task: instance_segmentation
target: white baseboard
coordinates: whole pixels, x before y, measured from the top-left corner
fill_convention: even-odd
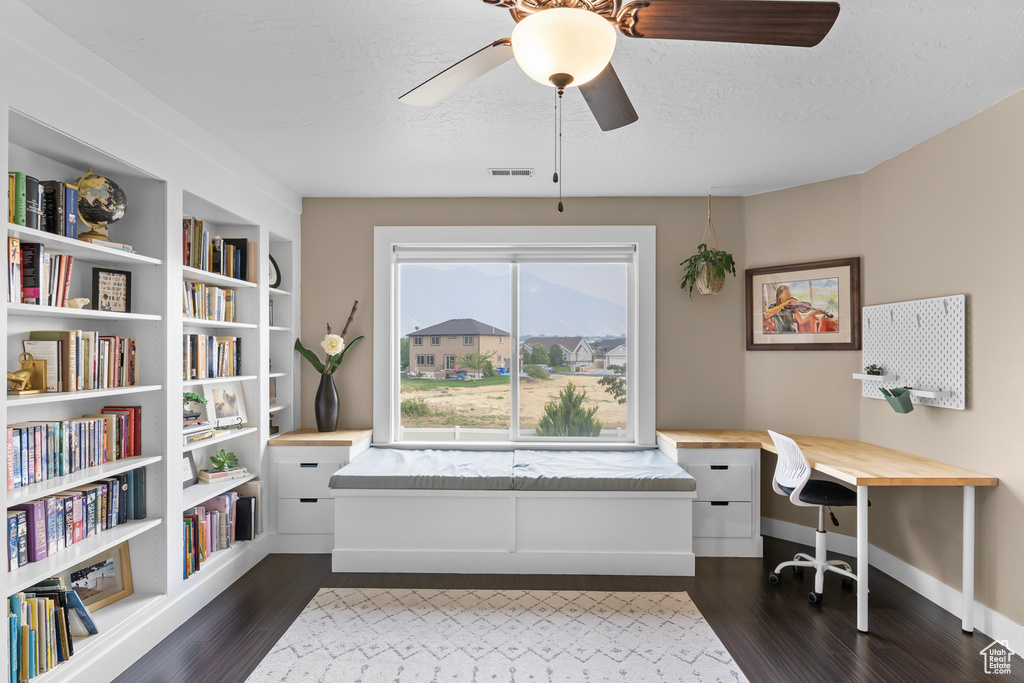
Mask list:
[[[900,582],[957,617],[962,617],[962,593],[877,546],[869,544],[869,564]],[[1024,652],[1024,627],[1006,616],[975,600],[975,628],[995,640],[1006,640],[1015,652]],[[761,517],[762,535],[807,545],[814,547],[814,528],[783,521]],[[856,537],[829,531],[828,536],[828,550],[856,557]]]
[[[271,552],[285,554],[328,554],[332,552],[334,544],[334,536],[330,534],[286,534],[278,533],[275,537],[275,543]]]

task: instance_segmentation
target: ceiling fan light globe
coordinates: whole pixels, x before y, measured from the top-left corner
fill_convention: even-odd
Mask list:
[[[523,71],[535,81],[551,87],[550,77],[556,74],[568,74],[572,76],[572,86],[579,86],[597,77],[610,61],[616,44],[616,32],[611,23],[597,14],[581,9],[563,7],[540,11],[528,16],[518,23],[511,36],[514,56]]]

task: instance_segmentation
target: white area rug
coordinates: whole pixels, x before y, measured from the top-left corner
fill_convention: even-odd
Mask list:
[[[342,589],[321,589],[247,681],[313,681],[329,683],[615,683],[747,680],[686,593],[668,593]]]

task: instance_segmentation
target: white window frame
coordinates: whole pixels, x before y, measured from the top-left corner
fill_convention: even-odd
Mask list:
[[[440,336],[438,335],[434,335],[430,337],[430,346],[439,346],[441,345]],[[437,340],[436,342],[434,341]]]
[[[472,346],[475,344],[474,339],[474,335],[463,335],[463,346]]]
[[[423,341],[422,343],[423,337],[420,335],[414,335],[413,338],[414,340],[413,345],[416,346],[423,346]]]
[[[512,449],[516,447],[593,450],[656,447],[655,425],[656,367],[656,229],[654,225],[630,226],[376,226],[374,232],[374,440],[376,445],[400,445],[404,447],[456,447],[460,449]],[[611,441],[559,440],[534,437],[503,441],[434,441],[419,443],[401,439],[399,322],[397,306],[401,285],[396,250],[402,244],[441,251],[458,248],[465,250],[467,262],[473,262],[472,244],[489,248],[506,247],[510,255],[526,249],[548,250],[552,253],[571,253],[574,246],[584,245],[594,249],[631,246],[634,251],[628,278],[627,362],[630,372],[627,388],[627,404],[630,438]],[[511,391],[513,434],[518,420],[518,373],[513,372]],[[518,327],[518,296],[512,292],[512,338],[516,339]]]

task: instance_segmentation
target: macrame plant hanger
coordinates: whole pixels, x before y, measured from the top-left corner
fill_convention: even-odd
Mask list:
[[[724,284],[725,275],[717,276],[712,268],[705,264],[700,264],[697,269],[696,287],[701,294],[705,295],[714,294],[720,292]],[[707,221],[701,241],[709,251],[718,250],[718,243],[712,219],[711,200],[712,200],[710,192],[707,199]]]

